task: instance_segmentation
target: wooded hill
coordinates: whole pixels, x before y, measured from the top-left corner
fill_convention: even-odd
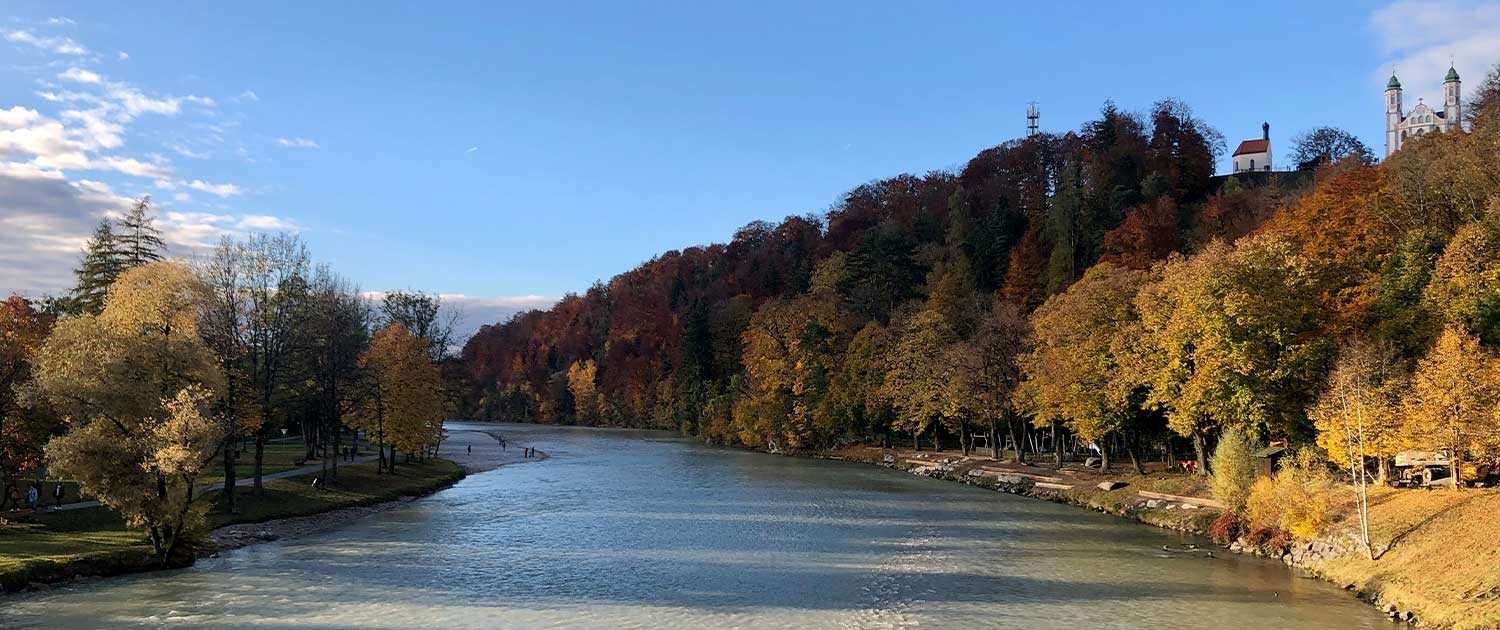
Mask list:
[[[1203,447],[1224,426],[1250,427],[1262,436],[1310,443],[1318,436],[1309,414],[1346,342],[1369,341],[1409,370],[1447,324],[1490,345],[1500,338],[1500,201],[1500,132],[1481,115],[1473,133],[1423,137],[1380,165],[1370,165],[1367,151],[1324,152],[1305,134],[1297,153],[1306,170],[1252,179],[1213,177],[1223,138],[1181,103],[1166,99],[1141,116],[1107,105],[1076,131],[1009,141],[975,155],[960,171],[902,175],[856,187],[824,215],[747,224],[727,243],[668,252],[581,294],[569,294],[550,310],[528,312],[476,333],[461,354],[471,380],[464,406],[477,418],[683,430],[714,442],[805,449],[898,435],[953,436],[972,422],[1016,434],[1048,424],[1087,441],[1109,442],[1134,456],[1143,448]]]

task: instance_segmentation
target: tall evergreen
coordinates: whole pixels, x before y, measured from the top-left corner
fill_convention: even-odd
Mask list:
[[[158,229],[154,225],[154,217],[150,214],[151,206],[149,196],[145,196],[135,202],[127,213],[119,222],[119,230],[116,237],[120,254],[128,268],[162,260],[166,247]]]
[[[118,276],[129,266],[125,261],[119,240],[108,220],[102,220],[86,245],[80,267],[74,270],[77,283],[67,299],[66,311],[75,314],[98,314],[102,310],[108,290]]]

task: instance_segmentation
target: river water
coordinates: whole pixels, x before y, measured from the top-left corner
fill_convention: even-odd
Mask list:
[[[135,628],[906,628],[1389,628],[1375,610],[1325,582],[1301,577],[1275,562],[1237,556],[1209,558],[1162,551],[1162,545],[1204,541],[1078,509],[864,465],[789,458],[709,448],[667,434],[504,425],[502,432],[549,454],[549,459],[472,475],[449,490],[312,537],[249,547],[176,571],[98,580],[38,593],[0,598],[0,627]]]

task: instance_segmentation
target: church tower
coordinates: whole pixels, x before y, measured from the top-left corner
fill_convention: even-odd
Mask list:
[[[1386,133],[1385,154],[1388,157],[1400,148],[1400,139],[1397,128],[1402,119],[1402,87],[1394,73],[1389,80],[1385,93],[1386,99],[1386,122],[1385,129]],[[1455,78],[1457,73],[1451,73]]]
[[[1452,130],[1462,130],[1461,82],[1458,74],[1451,64],[1444,81],[1444,119],[1443,128],[1444,132]]]

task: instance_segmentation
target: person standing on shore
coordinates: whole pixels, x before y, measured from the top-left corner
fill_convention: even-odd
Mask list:
[[[53,494],[55,507],[60,507],[65,494],[65,490],[62,482],[59,481],[55,484]]]
[[[33,512],[37,511],[40,499],[40,493],[37,484],[33,483],[29,488],[26,497],[26,501],[28,506]]]

